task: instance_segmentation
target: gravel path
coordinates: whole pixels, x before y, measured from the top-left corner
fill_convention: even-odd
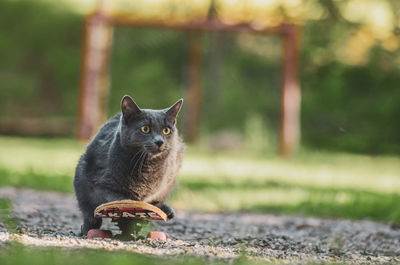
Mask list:
[[[344,262],[354,264],[372,263],[381,264],[400,264],[400,227],[388,224],[366,221],[335,220],[234,212],[230,213],[204,214],[196,212],[177,212],[177,218],[166,223],[154,222],[155,229],[167,232],[173,238],[165,242],[156,240],[123,241],[107,239],[103,240],[89,240],[79,236],[81,219],[74,196],[51,192],[42,192],[26,189],[0,188],[0,198],[7,198],[11,200],[13,207],[13,216],[18,220],[20,233],[14,234],[8,232],[0,221],[0,246],[14,240],[26,245],[43,246],[78,247],[128,250],[139,253],[146,253],[160,255],[192,254],[210,258],[233,260],[243,251],[248,255],[258,259],[288,263],[304,264],[311,261],[320,262]],[[118,230],[109,222],[105,225],[116,234]]]

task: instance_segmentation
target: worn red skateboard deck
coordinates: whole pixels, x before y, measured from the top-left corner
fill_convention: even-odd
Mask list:
[[[143,220],[162,220],[167,221],[168,217],[162,210],[155,206],[144,202],[139,201],[127,200],[120,201],[116,201],[103,204],[97,207],[94,212],[94,218],[111,218],[115,219],[122,218],[138,219]]]

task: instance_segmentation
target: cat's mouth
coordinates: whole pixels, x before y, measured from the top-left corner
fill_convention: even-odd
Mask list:
[[[153,157],[158,156],[162,154],[166,151],[166,148],[155,146],[144,146],[145,149],[148,154]]]

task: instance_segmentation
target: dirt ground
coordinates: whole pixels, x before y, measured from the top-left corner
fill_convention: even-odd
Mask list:
[[[236,212],[221,213],[177,212],[177,217],[167,222],[154,222],[154,230],[165,231],[171,236],[171,240],[165,241],[152,240],[124,241],[113,239],[87,239],[79,236],[81,219],[74,196],[53,192],[36,191],[28,189],[0,188],[0,198],[7,198],[12,202],[13,216],[19,224],[18,233],[11,233],[0,221],[0,246],[15,241],[31,246],[99,248],[107,250],[120,250],[159,255],[194,255],[212,259],[225,259],[230,262],[243,253],[254,258],[273,262],[278,260],[282,263],[304,264],[310,262],[343,262],[353,264],[400,264],[400,226],[370,221],[337,220],[316,218]],[[111,229],[115,235],[119,232],[112,223],[106,222],[102,227]]]

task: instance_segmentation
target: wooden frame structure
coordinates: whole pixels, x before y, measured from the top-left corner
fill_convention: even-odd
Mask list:
[[[186,142],[195,142],[198,137],[200,118],[201,96],[200,78],[201,74],[201,36],[203,32],[220,31],[239,33],[266,34],[276,34],[281,36],[283,51],[282,86],[280,130],[280,143],[279,150],[281,155],[287,156],[293,153],[298,143],[300,134],[300,104],[301,96],[298,73],[300,52],[301,27],[291,24],[284,24],[273,27],[260,28],[252,24],[244,24],[228,25],[214,17],[204,20],[193,20],[182,23],[159,20],[153,20],[136,19],[129,15],[117,14],[107,14],[100,9],[86,16],[84,24],[84,36],[82,50],[80,90],[79,97],[78,138],[82,140],[87,140],[93,136],[99,125],[105,121],[105,110],[109,84],[108,77],[109,58],[112,44],[113,28],[117,26],[132,27],[165,29],[186,31],[190,33],[189,43],[188,66],[188,82],[185,92],[185,106],[183,130]]]

